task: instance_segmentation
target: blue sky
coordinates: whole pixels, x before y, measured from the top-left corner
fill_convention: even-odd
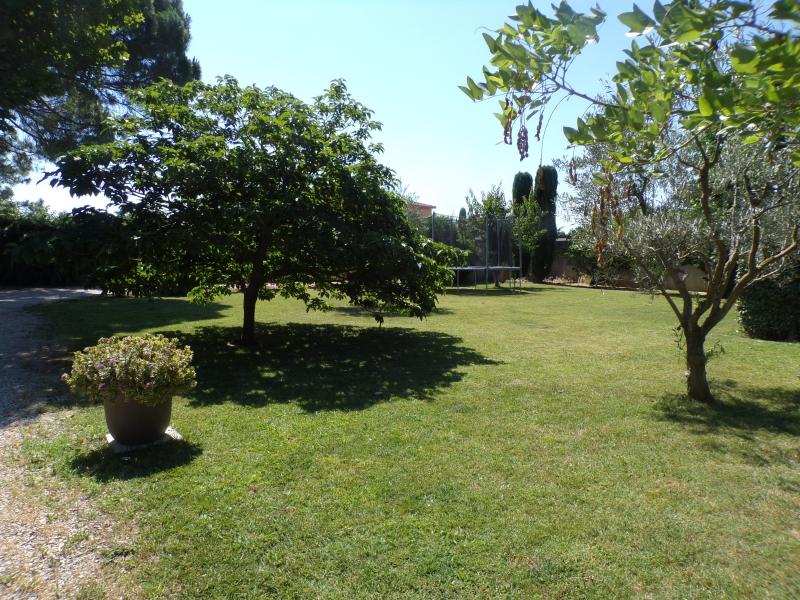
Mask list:
[[[586,105],[576,98],[560,105],[540,146],[532,137],[530,157],[520,163],[515,147],[499,144],[503,133],[492,113],[496,111],[496,100],[475,104],[458,89],[469,74],[476,79],[490,56],[481,35],[486,29],[497,29],[513,11],[517,2],[478,0],[323,0],[285,1],[263,0],[184,0],[184,8],[192,17],[190,54],[199,59],[205,81],[213,81],[218,75],[233,74],[242,84],[275,85],[307,101],[324,90],[332,79],[343,78],[354,97],[372,109],[384,128],[378,139],[386,146],[382,159],[423,202],[437,205],[437,212],[449,214],[458,212],[469,189],[479,192],[502,182],[508,196],[514,174],[520,170],[535,172],[541,154],[545,164],[568,151],[560,128],[572,124]],[[621,52],[630,42],[615,15],[630,5],[617,0],[599,3],[611,15],[600,31],[601,41],[575,63],[570,82],[575,86],[591,92],[600,91],[601,79],[608,79]],[[44,198],[54,209],[65,210],[88,203],[87,199],[73,198],[44,184],[19,186],[15,193],[18,199]],[[586,10],[596,3],[583,0],[570,3],[578,10]],[[550,2],[534,2],[538,7],[547,9]],[[102,205],[101,198],[92,203]]]

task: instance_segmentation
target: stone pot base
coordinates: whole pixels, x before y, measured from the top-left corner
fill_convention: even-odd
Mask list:
[[[114,453],[119,454],[126,453],[154,446],[166,444],[170,442],[183,440],[181,434],[170,425],[163,435],[156,440],[148,443],[129,445],[118,442],[114,438],[110,433],[106,433],[106,439]]]

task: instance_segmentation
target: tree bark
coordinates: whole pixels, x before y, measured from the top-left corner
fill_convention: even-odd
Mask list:
[[[244,346],[249,346],[254,344],[255,340],[255,311],[259,288],[257,285],[250,284],[244,291],[243,298],[243,323],[240,342]]]
[[[707,358],[704,349],[705,333],[695,326],[690,326],[683,329],[686,341],[687,385],[688,396],[694,400],[705,403],[711,403],[715,401],[708,384],[706,368]]]
[[[264,265],[264,261],[269,245],[269,238],[263,234],[258,236],[258,242],[256,251],[253,257],[252,267],[243,290],[243,322],[240,343],[244,346],[252,346],[255,342],[255,310],[260,290],[268,278]]]

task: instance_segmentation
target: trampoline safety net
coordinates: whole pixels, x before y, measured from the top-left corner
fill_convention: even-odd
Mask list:
[[[521,271],[521,232],[516,231],[513,217],[498,218],[469,216],[465,219],[433,213],[431,216],[419,220],[418,226],[421,232],[432,240],[465,250],[469,254],[465,265],[452,265],[455,275],[455,284],[499,283],[509,277],[513,282],[519,279]]]

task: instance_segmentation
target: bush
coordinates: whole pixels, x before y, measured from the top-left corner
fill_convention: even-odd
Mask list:
[[[76,285],[80,283],[79,267],[69,257],[69,251],[61,241],[72,235],[75,228],[68,215],[52,213],[42,202],[15,202],[3,199],[0,203],[0,285]]]
[[[96,345],[75,353],[71,372],[62,377],[71,390],[94,401],[125,399],[147,405],[154,406],[194,387],[196,382],[194,369],[191,365],[193,354],[190,348],[178,346],[177,342],[160,335],[148,334],[140,337],[120,337],[101,338]]]
[[[800,341],[800,261],[797,261],[791,269],[775,278],[755,283],[745,290],[738,302],[739,322],[742,329],[749,337],[780,341]]]
[[[607,286],[616,286],[629,280],[633,265],[630,255],[619,244],[606,249],[604,256],[605,260],[602,267],[598,264],[598,257],[595,247],[596,241],[590,229],[584,226],[577,226],[567,236],[569,243],[564,255],[578,274],[588,276],[590,285]]]
[[[193,255],[186,256],[182,264],[179,256],[171,255],[162,242],[163,231],[159,230],[159,235],[141,236],[131,218],[125,218],[89,207],[76,208],[70,213],[55,214],[41,202],[13,202],[0,200],[0,285],[62,285],[96,287],[118,296],[185,296],[197,283],[190,275],[185,263],[194,259]],[[154,269],[153,264],[171,264],[169,269]]]

